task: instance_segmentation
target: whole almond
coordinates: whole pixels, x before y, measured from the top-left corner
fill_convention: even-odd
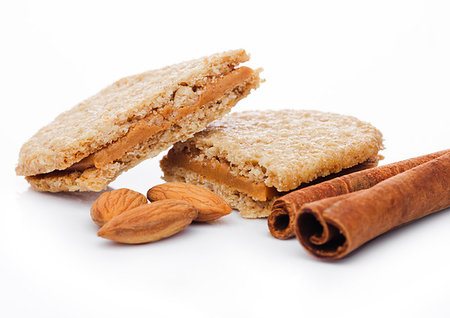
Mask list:
[[[172,199],[183,200],[193,205],[198,211],[198,216],[194,221],[202,222],[215,220],[232,212],[232,208],[220,197],[214,193],[202,187],[190,184],[179,182],[169,182],[155,186],[149,189],[147,193],[147,197],[151,202],[168,199]]]
[[[197,216],[198,213],[194,206],[184,201],[178,200],[164,200],[153,203],[142,205],[127,211],[115,217],[105,224],[98,232],[99,236],[121,243],[134,244],[153,242],[170,236],[179,232],[189,225]]]
[[[146,197],[142,194],[138,192],[128,189],[124,188],[103,193],[93,204],[91,208],[91,218],[97,225],[102,226],[107,222],[116,216],[126,211],[147,203],[148,203]]]

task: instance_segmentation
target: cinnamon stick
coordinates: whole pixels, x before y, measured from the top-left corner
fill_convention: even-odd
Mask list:
[[[368,189],[304,204],[294,221],[296,237],[309,253],[322,259],[332,260],[341,258],[353,251],[370,240],[392,229],[450,206],[450,151],[443,155],[383,181]]]
[[[272,211],[268,218],[268,224],[270,232],[275,238],[282,239],[287,239],[294,236],[294,220],[296,215],[304,204],[323,199],[370,188],[380,182],[429,161],[439,157],[450,151],[450,150],[441,151],[418,157],[349,174],[327,181],[300,189],[283,196],[276,200],[272,207]]]

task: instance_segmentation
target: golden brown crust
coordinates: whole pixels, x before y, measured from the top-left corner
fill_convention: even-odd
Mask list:
[[[51,172],[55,170],[63,170],[124,135],[140,119],[150,114],[161,107],[170,103],[175,93],[182,85],[191,87],[202,85],[218,76],[227,74],[237,65],[248,60],[248,56],[244,50],[235,50],[210,56],[127,77],[120,80],[60,115],[51,123],[41,129],[22,146],[16,171],[18,175],[30,176]]]
[[[170,160],[169,156],[165,156],[161,162],[166,181],[184,181],[204,186],[222,196],[233,208],[237,208],[244,217],[265,217],[269,215],[272,202],[286,191],[292,190],[305,183],[358,165],[377,155],[382,146],[381,134],[376,128],[353,117],[307,110],[283,110],[279,111],[251,111],[232,114],[214,122],[186,142],[177,143],[168,153],[177,158],[188,148],[191,163],[196,161],[200,164],[214,160],[228,164],[230,174],[234,176],[244,178],[253,183],[262,183],[279,191],[267,201],[262,201],[219,180],[213,180],[205,174],[186,169],[176,160]]]
[[[269,187],[274,187],[279,191],[288,191],[296,188],[300,185],[356,165],[376,156],[378,152],[382,147],[382,135],[375,127],[359,120],[354,117],[310,110],[282,110],[278,111],[251,111],[234,113],[212,123],[205,129],[184,143],[179,143],[174,146],[176,151],[182,151],[183,146],[200,149],[199,161],[204,158],[217,158],[230,164],[232,174],[246,176],[253,182],[263,182]]]
[[[210,122],[217,118],[224,116],[241,99],[248,95],[251,89],[258,87],[259,83],[259,77],[256,71],[251,80],[239,86],[237,90],[233,90],[227,93],[219,99],[201,107],[198,112],[194,113],[189,116],[184,117],[182,121],[178,123],[177,127],[161,132],[151,139],[138,145],[118,161],[107,165],[99,169],[95,168],[90,168],[81,172],[77,171],[68,173],[62,172],[55,172],[48,174],[26,177],[27,180],[33,188],[39,191],[48,191],[52,192],[69,191],[100,191],[106,188],[108,184],[114,180],[123,172],[135,166],[147,158],[155,156],[178,141],[182,141],[190,137],[196,132],[202,129]]]

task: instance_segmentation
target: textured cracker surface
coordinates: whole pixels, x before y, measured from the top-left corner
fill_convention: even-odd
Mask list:
[[[200,149],[200,154],[196,155],[195,160],[201,160],[205,158],[216,158],[229,164],[232,174],[244,176],[255,182],[263,182],[270,187],[274,187],[279,191],[287,191],[297,188],[300,184],[309,182],[317,178],[341,171],[346,168],[354,166],[376,156],[378,152],[382,147],[382,134],[373,126],[354,117],[310,110],[282,110],[280,111],[253,111],[234,113],[212,123],[204,130],[198,133],[192,138],[183,143],[178,143],[174,146],[177,151],[182,151],[187,147]]]
[[[214,120],[223,116],[230,111],[233,106],[241,99],[248,95],[251,89],[256,88],[259,84],[259,77],[256,71],[254,76],[248,81],[239,85],[234,89],[226,93],[219,99],[202,106],[198,111],[186,116],[176,125],[158,134],[149,140],[136,146],[133,150],[128,152],[118,161],[107,165],[101,169],[91,168],[87,169],[82,172],[74,172],[69,174],[59,173],[53,173],[42,175],[25,177],[33,188],[39,191],[48,191],[52,192],[69,191],[101,191],[122,172],[128,170],[147,158],[155,156],[178,141],[183,141],[191,137],[197,132],[205,128],[207,124]]]
[[[136,122],[161,107],[170,103],[175,92],[182,87],[206,84],[212,78],[229,73],[238,64],[247,61],[249,57],[244,50],[234,50],[202,58],[127,77],[118,81],[60,115],[49,124],[41,129],[28,141],[21,147],[16,174],[28,176],[46,173],[56,170],[63,170],[99,149],[125,135]]]

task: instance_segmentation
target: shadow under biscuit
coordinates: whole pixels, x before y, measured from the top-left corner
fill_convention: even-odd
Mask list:
[[[50,192],[43,192],[35,191],[32,187],[28,187],[28,189],[20,194],[22,200],[42,198],[57,200],[61,200],[64,204],[71,203],[77,203],[81,206],[86,206],[90,209],[91,206],[98,197],[105,192],[114,190],[114,188],[108,186],[105,190],[98,192],[93,192],[89,191],[85,192],[58,192],[54,193]]]

